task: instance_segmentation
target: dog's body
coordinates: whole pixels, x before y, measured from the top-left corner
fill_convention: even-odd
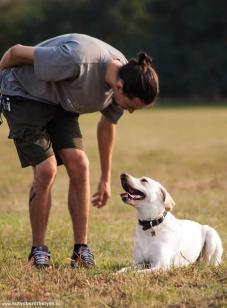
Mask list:
[[[180,220],[174,217],[170,212],[175,204],[172,198],[163,186],[158,182],[146,177],[138,179],[124,173],[121,177],[122,185],[126,192],[121,195],[124,202],[133,206],[137,209],[138,222],[135,239],[134,246],[133,263],[135,267],[146,264],[150,268],[141,271],[152,271],[156,270],[167,269],[172,266],[182,266],[191,264],[201,258],[211,264],[216,265],[220,264],[223,251],[221,240],[217,232],[212,228],[206,225],[202,225],[196,222],[189,220]],[[122,272],[127,271],[129,268],[124,268],[119,271]]]

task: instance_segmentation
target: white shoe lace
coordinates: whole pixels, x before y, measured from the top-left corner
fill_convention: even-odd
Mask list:
[[[33,254],[35,261],[36,266],[48,266],[49,264],[50,253],[43,251],[39,250],[35,250],[33,253]]]
[[[95,265],[94,256],[92,252],[91,252],[89,248],[85,247],[81,246],[78,252],[78,255],[81,259],[84,265],[87,266],[91,266]]]

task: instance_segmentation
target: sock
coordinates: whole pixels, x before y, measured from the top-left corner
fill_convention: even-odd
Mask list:
[[[47,246],[43,245],[44,246],[33,246],[32,244],[31,252],[33,252],[35,248],[40,247],[42,247],[48,249]]]
[[[77,252],[78,252],[79,248],[82,247],[87,247],[87,244],[75,244],[74,247],[74,251]]]

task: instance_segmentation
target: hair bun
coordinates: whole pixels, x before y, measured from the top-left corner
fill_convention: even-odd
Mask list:
[[[150,66],[152,65],[152,61],[151,57],[149,57],[146,53],[142,52],[137,55],[138,59],[138,64],[142,66]]]

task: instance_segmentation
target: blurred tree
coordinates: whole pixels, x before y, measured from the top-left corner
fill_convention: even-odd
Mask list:
[[[65,0],[64,2],[60,0],[51,0],[47,1],[44,1],[44,13],[47,17],[43,26],[48,37],[58,34],[74,32],[84,33],[98,37],[121,49],[127,53],[138,49],[138,40],[142,43],[144,30],[149,20],[149,16],[146,10],[146,6],[149,2],[149,0],[133,0],[129,1],[125,0],[108,0],[104,1],[98,0]]]
[[[3,53],[5,49],[17,43],[27,44],[31,44],[35,43],[38,38],[39,40],[39,27],[45,17],[42,13],[42,1],[28,0],[0,0],[0,52]]]
[[[227,0],[176,0],[172,1],[160,0],[73,0],[0,0],[0,53],[12,45],[19,43],[32,45],[51,37],[65,33],[79,32],[94,36],[104,40],[119,49],[129,57],[134,56],[139,50],[144,50],[153,56],[155,66],[159,72],[161,83],[161,95],[168,97],[206,97],[213,98],[226,97],[227,89],[227,75],[225,71],[227,63]]]
[[[163,95],[171,97],[194,97],[217,98],[221,96],[226,97],[227,91],[227,77],[226,73],[227,55],[227,2],[224,0],[178,0],[165,2],[165,0],[153,0],[149,8],[155,18],[151,23],[153,41],[150,47],[154,53],[160,74],[162,83]]]

